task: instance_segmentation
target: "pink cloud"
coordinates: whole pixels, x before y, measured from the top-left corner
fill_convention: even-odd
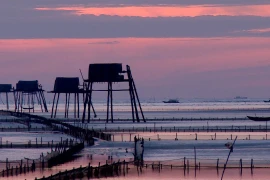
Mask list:
[[[111,7],[97,7],[75,6],[53,7],[40,7],[35,9],[39,11],[69,11],[76,15],[92,15],[99,16],[103,15],[116,16],[120,16],[125,17],[123,16],[136,17],[189,17],[206,16],[210,15],[211,16],[255,16],[270,17],[270,5],[192,5],[182,6],[176,5],[174,6],[133,6]]]

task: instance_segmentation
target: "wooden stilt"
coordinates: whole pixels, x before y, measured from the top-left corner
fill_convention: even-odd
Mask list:
[[[88,102],[87,106],[88,104],[88,117],[87,122],[89,123],[90,122],[91,110],[91,83],[90,81],[90,86],[89,91],[88,100],[87,104]]]
[[[88,98],[89,94],[89,91],[90,83],[89,81],[87,88],[86,87],[86,92],[84,104],[84,108],[83,113],[82,122],[83,124],[85,120],[86,106],[88,104],[88,100],[89,96]]]
[[[142,108],[140,102],[138,94],[136,88],[135,83],[136,82],[132,81],[134,83],[132,83],[134,87],[135,93],[138,103],[141,113],[142,118],[144,122],[146,122],[145,119]]]
[[[46,104],[46,100],[42,89],[41,91],[40,89],[39,93],[40,93],[43,104],[43,105],[45,112],[48,112],[48,109]]]
[[[130,85],[132,84],[129,83],[129,91],[131,104],[132,114],[132,118],[133,122],[135,122],[134,113],[133,100],[132,94],[131,91],[131,86]]]
[[[55,111],[54,116],[54,118],[56,118],[56,114],[58,106],[59,99],[60,93],[57,93],[57,99]]]
[[[112,90],[112,82],[110,82],[110,96],[111,110],[111,121],[113,124],[113,98],[112,95],[113,97]]]
[[[54,93],[53,102],[51,113],[51,118],[53,118],[53,114],[54,110],[55,99],[56,93]]]
[[[30,95],[31,97],[30,93],[27,93],[27,102],[29,113],[30,113],[31,108],[30,104],[31,105],[30,101],[31,101]]]
[[[68,97],[67,108],[67,119],[69,115],[68,116],[69,111],[70,97],[70,93],[68,93]]]
[[[21,114],[22,112],[24,101],[23,93],[21,93],[21,105],[20,103],[21,107]]]
[[[9,106],[8,93],[6,91],[6,100],[7,110],[9,110]]]
[[[14,90],[13,93],[14,99],[15,109],[15,113],[17,110],[17,94]]]
[[[108,87],[107,91],[108,89],[107,100],[107,116],[106,121],[108,124],[109,114],[109,108],[110,104],[109,106],[110,96],[110,84],[108,81]]]
[[[79,115],[80,110],[79,105],[79,93],[77,93],[77,117],[80,118],[80,113]]]
[[[77,93],[74,93],[74,118],[76,118],[76,101],[77,97],[76,99]]]
[[[67,93],[65,93],[65,119],[67,116],[67,101],[68,97],[67,99]]]
[[[89,99],[88,104],[88,111],[89,109],[88,114],[88,124],[90,122],[91,114],[92,99],[92,92],[93,84],[94,83],[90,82],[90,88],[89,97],[88,101]]]

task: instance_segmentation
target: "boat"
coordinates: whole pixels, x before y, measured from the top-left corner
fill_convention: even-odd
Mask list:
[[[237,96],[233,99],[241,99],[239,100],[244,99],[249,99],[247,97]]]
[[[176,99],[170,99],[167,101],[163,101],[163,103],[178,103],[180,102]]]
[[[257,117],[247,116],[250,120],[257,121],[270,121],[270,117]]]
[[[270,103],[270,100],[266,100],[268,101],[263,101],[266,103]]]

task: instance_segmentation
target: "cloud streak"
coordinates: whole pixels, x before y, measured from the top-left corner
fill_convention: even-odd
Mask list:
[[[121,42],[115,40],[113,41],[104,41],[94,42],[90,42],[87,44],[94,45],[101,44],[99,45],[105,44],[109,45],[118,44]]]
[[[209,16],[253,16],[270,17],[270,5],[236,5],[232,6],[224,5],[220,6],[216,5],[200,5],[180,6],[174,5],[176,6],[169,6],[163,5],[165,6],[134,6],[112,7],[93,7],[77,6],[55,7],[40,7],[34,9],[41,11],[66,11],[70,12],[75,15],[91,15],[98,16],[102,15],[128,17],[186,17]]]
[[[257,33],[269,33],[270,32],[270,28],[262,28],[260,29],[253,29],[247,30],[243,30],[244,32]]]
[[[269,12],[270,6],[269,1],[262,0],[258,2],[251,0],[206,0],[202,1],[192,0],[188,1],[184,0],[145,0],[147,1],[116,0],[112,2],[107,0],[102,1],[78,0],[75,5],[73,0],[66,0],[52,1],[54,0],[38,1],[27,0],[21,1],[15,0],[2,2],[0,8],[0,20],[1,28],[0,39],[50,38],[106,38],[129,37],[153,37],[157,38],[166,37],[226,37],[259,36],[270,37],[270,32],[258,33],[254,33],[248,30],[269,28],[269,23],[270,19]],[[49,8],[46,10],[35,10],[41,8]],[[78,12],[80,15],[73,15]],[[54,10],[56,7],[61,9]]]

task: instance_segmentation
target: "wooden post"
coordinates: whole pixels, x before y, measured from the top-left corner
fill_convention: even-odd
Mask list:
[[[91,168],[89,167],[91,167],[90,164],[89,162],[87,170],[87,176],[89,180],[90,178],[92,173],[90,173]],[[106,162],[106,164],[107,164],[107,163]]]
[[[219,157],[217,160],[216,168],[218,169],[219,167]]]
[[[223,174],[222,172],[221,180],[222,180],[226,169],[226,166],[228,162],[230,155],[233,150],[234,145],[237,139],[237,135],[230,149],[226,162],[224,165]]]
[[[6,169],[8,169],[8,158],[6,158]]]
[[[242,159],[240,159],[240,173],[242,176]]]
[[[194,152],[195,164],[195,171],[197,167],[196,156],[196,148],[194,146]]]
[[[99,161],[98,170],[98,176],[99,178],[100,170],[100,163]]]

